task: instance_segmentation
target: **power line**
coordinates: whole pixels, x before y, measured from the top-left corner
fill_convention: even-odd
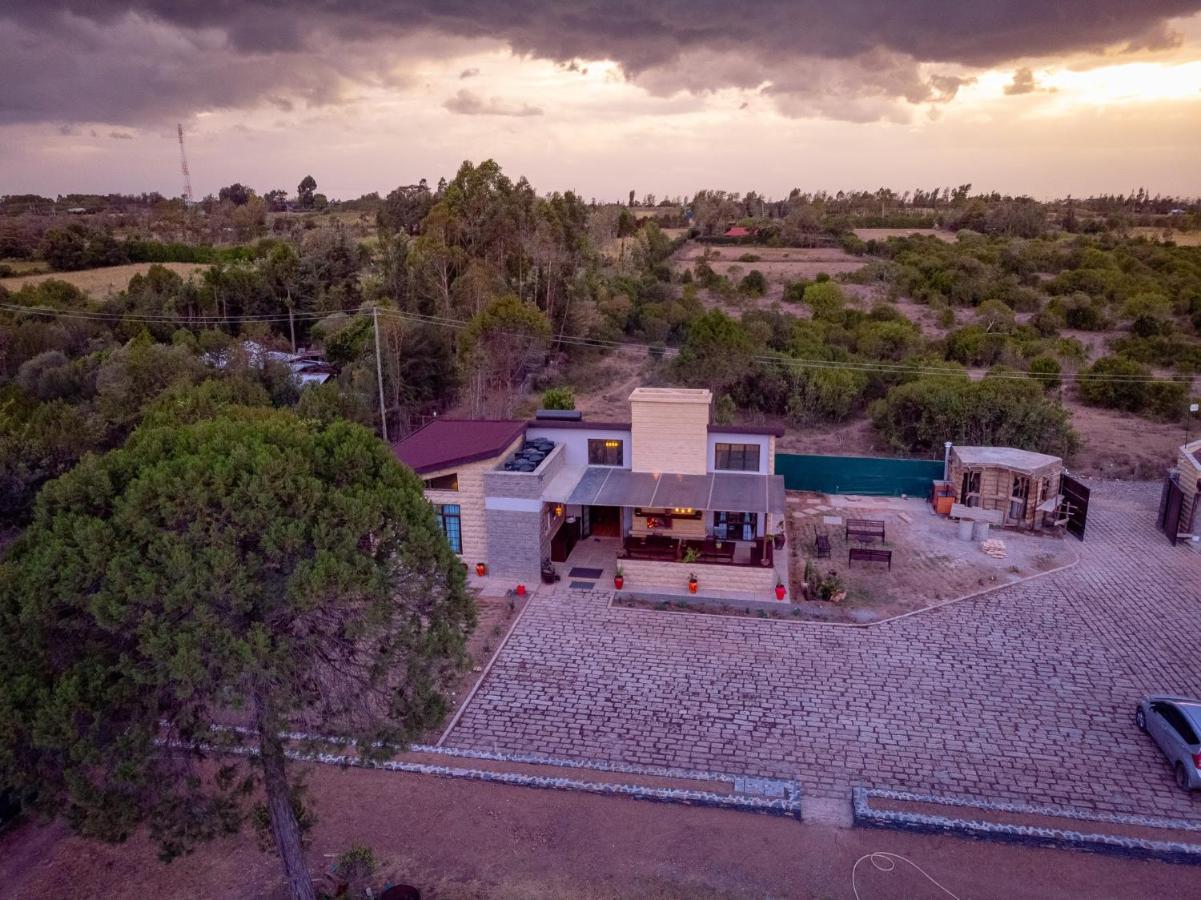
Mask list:
[[[755,354],[749,357],[752,361],[779,364],[802,368],[860,371],[868,373],[937,375],[967,375],[966,369],[947,366],[914,366],[901,363],[827,360],[795,357],[784,354]],[[1192,375],[1158,377],[1153,375],[1141,376],[1090,373],[1059,374],[1015,371],[990,373],[988,377],[1027,380],[1093,381],[1145,383],[1158,382],[1192,384]],[[566,335],[557,339],[559,343],[603,349],[640,349],[649,353],[662,351],[665,356],[674,357],[679,355],[679,350],[630,341],[615,341],[580,336]],[[462,329],[470,325],[467,321],[380,308],[380,314],[424,324]],[[521,336],[517,333],[498,332],[509,336]]]
[[[290,322],[288,315],[258,314],[235,316],[204,315],[92,313],[0,303],[0,309],[12,312],[109,323],[131,322],[153,324],[199,325],[266,324]],[[751,354],[750,361],[802,369],[851,371],[869,374],[933,376],[967,376],[967,370],[950,366],[914,365],[881,361],[849,361],[796,357],[785,354]],[[1091,382],[1121,384],[1172,383],[1191,385],[1194,376],[1121,375],[1083,372],[1069,373],[1014,372],[987,372],[988,378],[1014,380],[1057,381],[1067,383]],[[555,343],[577,347],[625,351],[637,350],[670,358],[679,356],[680,350],[631,341],[619,341],[575,335],[562,335],[554,338]],[[416,313],[378,307],[379,315],[430,326],[462,330],[470,325],[470,321],[441,316]],[[352,316],[367,315],[367,311],[298,312],[294,317],[303,321],[316,321],[337,315]],[[500,335],[522,337],[523,333],[500,331]]]

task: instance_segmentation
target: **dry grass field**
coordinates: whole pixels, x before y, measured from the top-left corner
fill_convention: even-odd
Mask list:
[[[874,239],[882,241],[892,237],[904,237],[916,235],[932,236],[949,243],[955,242],[957,238],[955,232],[949,230],[936,228],[929,229],[923,228],[863,228],[854,230],[854,234],[862,240],[866,241]]]
[[[1170,229],[1151,227],[1135,227],[1128,230],[1132,237],[1142,237],[1159,241],[1170,241],[1179,246],[1197,247],[1201,245],[1201,231],[1182,232]]]
[[[94,299],[104,299],[125,289],[133,275],[145,273],[154,263],[136,263],[125,265],[75,271],[14,276],[0,279],[0,285],[11,291],[16,291],[28,284],[35,284],[52,279],[68,282],[83,291]],[[194,273],[208,268],[208,264],[184,263],[162,263],[164,267],[186,278]]]

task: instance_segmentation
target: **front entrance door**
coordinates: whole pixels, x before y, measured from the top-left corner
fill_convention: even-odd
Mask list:
[[[590,525],[591,533],[596,536],[621,537],[621,512],[619,507],[603,506],[590,506],[586,511]]]

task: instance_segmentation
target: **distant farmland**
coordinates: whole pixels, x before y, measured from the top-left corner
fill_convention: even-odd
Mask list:
[[[52,279],[64,281],[74,285],[94,299],[104,299],[125,289],[133,275],[147,272],[153,263],[137,263],[69,272],[61,272],[0,278],[0,285],[11,291],[16,291],[28,284],[35,284]],[[208,264],[168,262],[159,264],[185,278],[194,273],[209,268]]]

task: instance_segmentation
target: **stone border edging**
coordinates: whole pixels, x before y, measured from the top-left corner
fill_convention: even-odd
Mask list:
[[[1133,815],[1109,814],[996,801],[970,801],[963,798],[915,794],[902,791],[856,787],[852,791],[853,822],[858,827],[901,830],[922,833],[942,833],[1035,846],[1103,853],[1128,857],[1201,865],[1201,845],[1040,826],[993,822],[977,819],[963,819],[925,813],[872,809],[870,802],[872,797],[978,809],[982,811],[1011,812],[1157,828],[1199,829],[1197,823]]]
[[[375,762],[349,755],[308,752],[285,747],[284,755],[294,761],[440,777],[553,790],[569,790],[598,795],[774,815],[801,820],[802,813],[799,792],[779,799],[735,794],[726,795],[708,791],[603,782],[589,782],[572,779],[463,768],[390,760]],[[256,756],[257,750],[247,747],[219,747],[211,745],[196,745],[204,749],[244,756]],[[736,780],[732,777],[726,779],[711,774],[710,780]]]
[[[1027,582],[1062,572],[1077,566],[1081,560],[1079,555],[1073,551],[1073,560],[1055,568],[1025,576],[1014,581],[988,587],[927,606],[871,622],[827,622],[795,618],[765,618],[743,615],[727,615],[703,612],[687,612],[686,615],[728,620],[744,620],[758,623],[783,624],[799,626],[866,629],[892,623],[903,619],[936,611],[948,606],[987,595],[1002,590],[1019,586]],[[616,591],[610,591],[606,607],[611,610],[618,609],[631,613],[672,614],[670,610],[646,609],[614,605]],[[780,601],[782,606],[790,606],[790,601]],[[732,605],[742,602],[731,600]],[[686,596],[678,599],[687,600]]]
[[[772,782],[781,785],[786,796],[799,802],[801,795],[800,785],[792,780],[769,776],[740,775],[662,766],[632,764],[602,760],[562,757],[526,751],[481,750],[477,749],[412,743],[404,752],[441,755],[452,757],[554,767],[687,780],[733,783],[744,781]],[[294,731],[280,732],[281,737],[291,742],[340,746],[352,746],[357,743],[353,738]],[[255,730],[245,726],[215,725],[215,730],[252,737],[258,735]]]

